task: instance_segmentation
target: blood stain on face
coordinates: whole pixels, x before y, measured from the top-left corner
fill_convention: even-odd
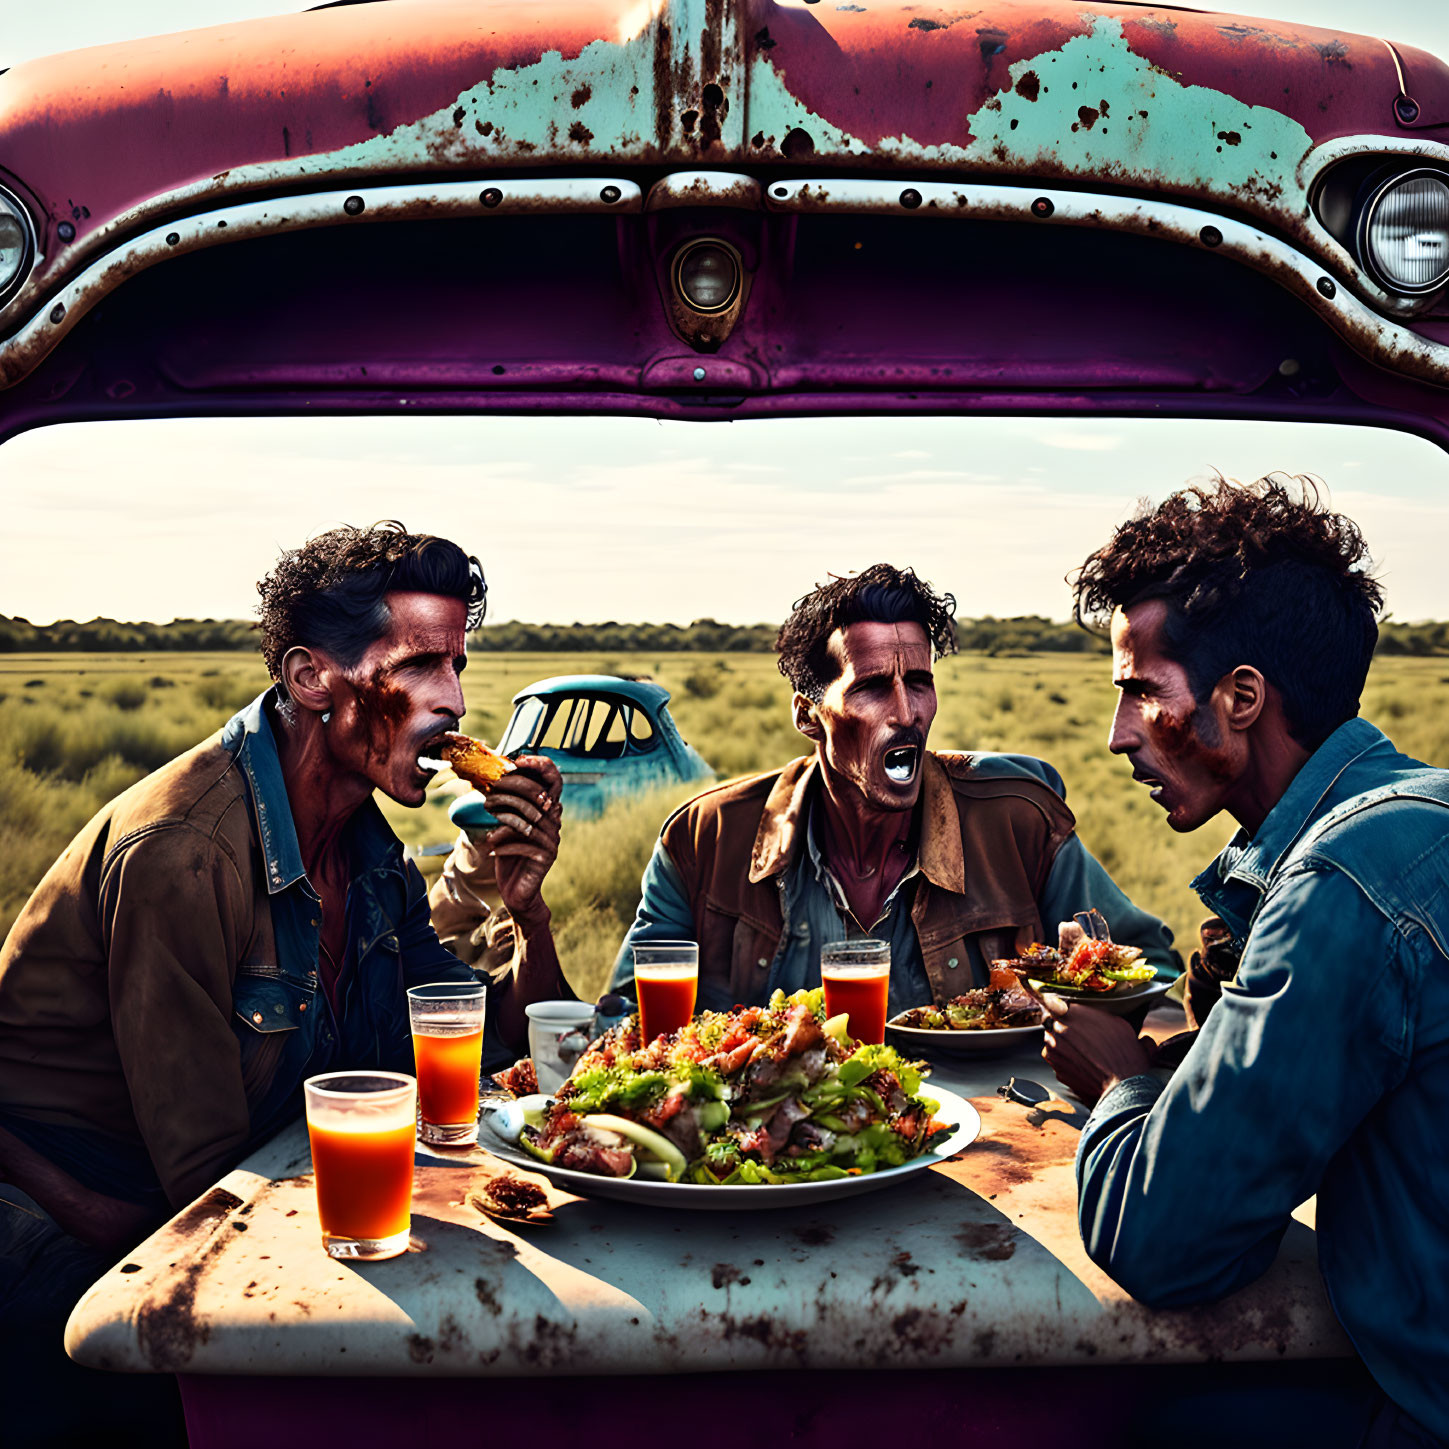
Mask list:
[[[388,682],[386,668],[380,667],[373,670],[366,680],[355,687],[354,696],[358,727],[368,760],[384,761],[390,754],[398,729],[406,722],[414,706],[407,691]]]

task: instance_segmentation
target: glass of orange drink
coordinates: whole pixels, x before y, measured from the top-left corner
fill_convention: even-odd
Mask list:
[[[358,1260],[386,1259],[404,1253],[409,1243],[416,1109],[415,1079],[397,1072],[332,1072],[304,1082],[305,1104],[323,1245],[331,1257]]]
[[[864,1043],[883,1044],[887,1011],[890,964],[889,943],[865,938],[823,944],[821,950],[821,975],[828,1017],[847,1013],[849,1035]]]
[[[419,1116],[418,1137],[427,1144],[451,1147],[468,1146],[477,1142],[480,1070],[486,994],[483,984],[451,982],[414,986],[407,993],[418,1085]]]
[[[698,943],[691,941],[666,941],[639,942],[633,949],[635,982],[638,999],[642,1042],[648,1043],[660,1035],[675,1032],[688,1023],[694,1014],[698,980]]]

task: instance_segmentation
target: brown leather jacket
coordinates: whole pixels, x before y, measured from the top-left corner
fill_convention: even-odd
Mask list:
[[[318,987],[316,899],[306,881],[263,696],[234,717],[223,731],[127,789],[87,824],[46,874],[0,948],[0,1111],[57,1131],[26,1140],[62,1166],[60,1133],[87,1132],[145,1157],[171,1204],[179,1207],[210,1185],[258,1139],[300,1110],[299,1082],[311,1070],[384,1066],[412,1070],[404,987],[421,981],[474,979],[470,970],[442,948],[428,921],[425,887],[374,804],[364,805],[351,827],[354,876],[348,902],[350,961],[344,1007],[334,1014]],[[106,1182],[84,1182],[98,1191],[113,1191]]]
[[[932,990],[938,1000],[950,999],[967,984],[954,969],[968,960],[967,941],[976,943],[984,960],[1014,954],[1018,945],[1045,937],[1037,903],[1058,850],[1074,829],[1073,813],[1048,785],[1030,779],[977,773],[970,754],[926,753],[923,766],[919,860],[921,876],[911,912]],[[818,765],[813,756],[795,760],[780,771],[732,782],[694,798],[667,821],[660,837],[692,903],[700,957],[701,997],[708,982],[740,1002],[756,998],[775,955],[783,928],[781,901],[785,870],[804,832],[808,798]]]

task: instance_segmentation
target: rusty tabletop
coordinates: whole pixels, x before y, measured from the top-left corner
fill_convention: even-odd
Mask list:
[[[549,1185],[552,1222],[513,1229],[482,1215],[470,1200],[508,1167],[481,1150],[444,1159],[420,1151],[415,1172],[412,1251],[392,1261],[354,1265],[322,1253],[305,1126],[288,1128],[109,1271],[76,1306],[65,1339],[72,1358],[98,1369],[195,1375],[506,1376],[681,1373],[749,1369],[947,1368],[976,1365],[1172,1364],[1344,1357],[1352,1352],[1331,1312],[1319,1277],[1309,1208],[1301,1209],[1267,1275],[1211,1307],[1156,1312],[1136,1304],[1087,1259],[1078,1236],[1073,1158],[1085,1113],[1065,1096],[1036,1109],[1000,1099],[994,1089],[1014,1073],[1055,1085],[1036,1051],[938,1058],[932,1080],[971,1099],[983,1117],[980,1138],[956,1156],[882,1191],[812,1206],[744,1213],[681,1211],[572,1196]],[[1149,1019],[1158,1034],[1175,1026],[1171,1009]]]

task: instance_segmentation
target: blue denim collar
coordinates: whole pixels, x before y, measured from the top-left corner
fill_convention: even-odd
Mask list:
[[[1343,724],[1309,757],[1279,801],[1274,805],[1254,836],[1241,829],[1216,858],[1192,883],[1200,895],[1228,882],[1243,882],[1263,894],[1287,852],[1320,812],[1320,808],[1344,772],[1372,750],[1394,751],[1391,743],[1382,732],[1366,720],[1356,717]]]
[[[234,753],[247,779],[264,860],[268,894],[274,896],[306,878],[269,709],[275,709],[281,700],[274,685],[242,709],[222,728],[221,745]],[[402,847],[374,801],[369,798],[355,815],[347,830],[348,850],[355,869],[391,866]]]

